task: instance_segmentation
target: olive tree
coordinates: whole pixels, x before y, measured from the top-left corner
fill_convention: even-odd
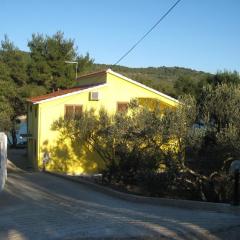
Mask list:
[[[141,180],[147,180],[146,176],[150,177],[154,174],[162,172],[168,173],[168,180],[174,182],[181,172],[186,172],[197,175],[185,165],[185,152],[187,148],[195,146],[199,143],[201,137],[200,130],[192,127],[197,115],[195,100],[189,96],[181,99],[181,105],[177,108],[163,110],[157,107],[151,109],[141,106],[137,100],[130,102],[128,111],[117,113],[112,116],[102,109],[98,114],[92,109],[84,112],[78,118],[60,119],[54,123],[53,129],[58,130],[65,136],[69,137],[74,142],[82,143],[78,146],[92,147],[103,160],[106,166],[105,175],[109,181],[121,181],[125,183],[137,184]]]
[[[86,111],[80,116],[76,118],[60,119],[53,124],[53,129],[58,130],[65,136],[69,137],[74,142],[80,143],[86,147],[91,147],[97,152],[104,162],[106,167],[105,174],[110,182],[114,178],[119,180],[121,178],[126,181],[131,180],[142,170],[148,168],[157,168],[159,165],[160,157],[163,151],[159,146],[162,142],[162,139],[159,143],[160,138],[158,133],[162,132],[157,116],[153,113],[143,108],[139,108],[137,102],[132,102],[129,106],[130,115],[128,111],[119,113],[112,116],[107,113],[104,109],[101,109],[98,114],[93,110]]]

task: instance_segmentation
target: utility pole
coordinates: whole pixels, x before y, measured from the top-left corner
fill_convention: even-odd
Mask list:
[[[76,61],[65,61],[65,63],[70,64],[76,64],[75,69],[75,76],[77,80],[77,74],[78,66],[78,62]]]

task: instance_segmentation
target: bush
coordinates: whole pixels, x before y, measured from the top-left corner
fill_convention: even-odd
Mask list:
[[[164,197],[169,196],[171,191],[172,191],[172,187],[175,181],[175,174],[171,174],[170,172],[154,172],[148,171],[146,170],[138,175],[138,183],[144,190],[150,194],[150,196],[155,196]]]
[[[237,124],[240,120],[238,113],[229,101],[234,103],[239,101],[238,91],[234,86],[229,89],[225,86],[218,86],[214,88],[209,88],[202,103],[198,105],[193,97],[187,96],[181,98],[181,102],[176,109],[163,109],[156,107],[149,109],[139,105],[137,101],[130,102],[129,111],[118,113],[111,117],[103,108],[97,115],[94,110],[86,111],[76,119],[61,119],[55,123],[53,127],[69,138],[80,146],[85,146],[95,150],[105,163],[105,168],[102,172],[105,181],[112,184],[118,184],[139,186],[153,196],[161,196],[178,197],[186,199],[226,202],[230,200],[230,182],[226,176],[227,170],[224,160],[228,155],[233,158],[239,153],[240,131]],[[226,105],[222,108],[228,110],[225,114],[218,110],[214,109],[214,104]],[[225,103],[221,99],[221,94],[228,96]],[[204,123],[199,128],[195,123],[200,120]],[[210,95],[214,95],[215,102],[210,101]],[[193,159],[188,159],[190,153]],[[211,163],[208,156],[212,156]],[[206,116],[211,116],[206,121]],[[227,116],[233,112],[232,116]],[[235,122],[239,117],[239,121]],[[223,154],[224,150],[227,154]]]

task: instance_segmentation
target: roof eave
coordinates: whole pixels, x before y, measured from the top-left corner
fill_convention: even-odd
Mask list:
[[[34,102],[33,102],[28,99],[27,102],[31,102],[34,105],[43,103],[51,101],[58,99],[60,99],[66,97],[75,95],[81,93],[86,92],[97,89],[103,87],[107,86],[107,83],[103,83],[105,84],[99,84],[101,85],[91,87],[84,89],[80,90],[70,93],[69,93],[59,96],[54,97],[47,99]]]

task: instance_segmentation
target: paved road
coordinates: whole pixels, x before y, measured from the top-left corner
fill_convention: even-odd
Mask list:
[[[198,239],[239,239],[240,216],[201,211],[187,210],[175,208],[155,206],[148,204],[134,203],[118,199],[90,189],[84,185],[42,173],[10,173],[5,191],[0,196],[0,239],[28,240],[69,239],[174,239],[178,240],[183,239],[191,240]]]

